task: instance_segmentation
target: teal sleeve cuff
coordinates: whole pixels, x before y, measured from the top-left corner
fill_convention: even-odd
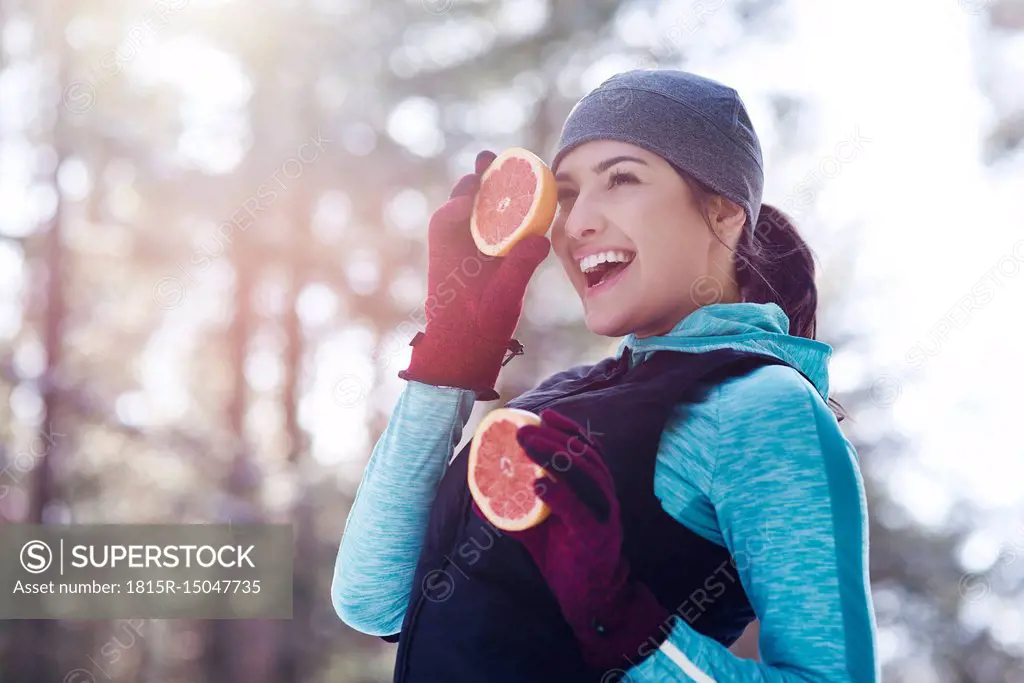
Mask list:
[[[388,422],[369,459],[346,522],[336,561],[332,589],[332,602],[339,617],[353,629],[372,635],[385,636],[399,632],[403,620],[432,502],[437,488],[473,410],[475,394],[469,390],[433,386],[410,380],[404,389]]]

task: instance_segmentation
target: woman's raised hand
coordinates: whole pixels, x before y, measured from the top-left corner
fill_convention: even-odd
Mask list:
[[[550,250],[550,241],[543,235],[525,237],[504,257],[486,256],[477,249],[468,226],[482,175],[496,156],[492,151],[481,151],[476,158],[475,172],[464,176],[454,185],[448,201],[435,211],[428,225],[428,290],[424,308],[426,324],[424,331],[413,339],[412,359],[408,368],[398,373],[401,378],[430,384],[475,390],[479,401],[499,398],[494,388],[505,354],[514,346],[512,337],[521,316],[527,283]]]

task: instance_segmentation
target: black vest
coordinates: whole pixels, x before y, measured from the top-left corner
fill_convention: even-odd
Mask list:
[[[755,617],[726,549],[701,537],[666,514],[653,492],[656,457],[661,435],[673,409],[682,402],[700,402],[708,389],[727,378],[743,375],[760,366],[787,363],[767,355],[723,349],[701,353],[658,351],[634,368],[629,368],[629,353],[558,373],[506,405],[536,412],[551,406],[584,426],[589,424],[600,441],[619,496],[624,534],[623,552],[629,560],[633,577],[645,583],[668,610],[678,612],[695,630],[729,647]],[[575,639],[557,604],[525,548],[473,513],[467,479],[468,444],[445,472],[433,504],[400,637],[394,683],[608,683],[608,671],[587,670]],[[623,671],[639,661],[623,660]]]

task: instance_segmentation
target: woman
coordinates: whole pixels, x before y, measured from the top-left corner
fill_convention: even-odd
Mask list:
[[[828,407],[828,345],[814,340],[817,296],[811,254],[785,216],[761,202],[763,175],[759,141],[735,90],[687,72],[660,70],[617,74],[581,100],[568,116],[551,165],[559,185],[559,209],[550,236],[524,239],[503,259],[487,259],[475,250],[467,228],[473,197],[493,153],[480,153],[475,173],[463,177],[430,223],[426,330],[414,339],[410,366],[398,374],[409,381],[367,467],[341,541],[332,593],[338,615],[354,629],[400,643],[394,681],[498,682],[653,681],[876,682],[875,625],[868,583],[866,502],[855,453]],[[547,521],[526,532],[501,532],[485,522],[466,490],[466,452],[450,460],[476,400],[491,400],[506,351],[522,351],[513,338],[528,280],[552,247],[583,302],[587,327],[597,334],[624,338],[614,357],[556,374],[507,405],[539,412],[543,424],[519,429],[516,436],[529,456],[556,476],[538,479],[537,492],[553,510]],[[760,623],[760,662],[739,659],[727,649],[756,617]]]

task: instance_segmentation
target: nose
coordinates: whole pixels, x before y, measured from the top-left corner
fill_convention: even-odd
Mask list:
[[[580,197],[574,203],[565,221],[565,234],[569,240],[582,240],[594,237],[604,230],[604,219],[602,215]]]

